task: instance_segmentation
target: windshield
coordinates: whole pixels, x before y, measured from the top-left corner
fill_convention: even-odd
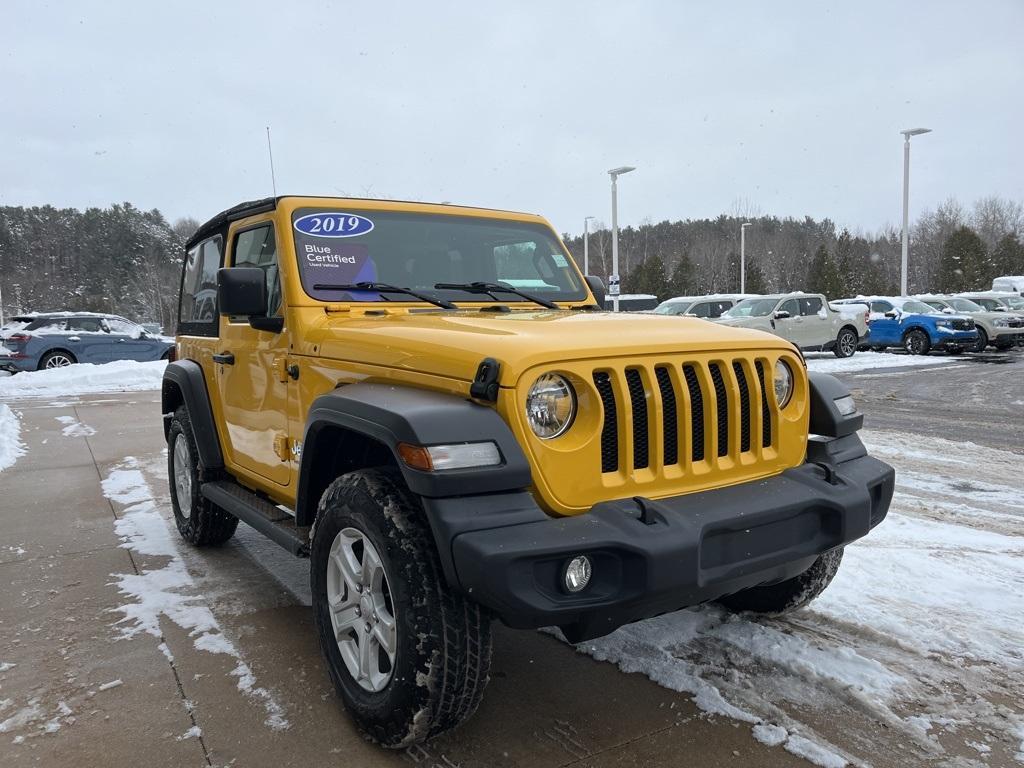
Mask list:
[[[653,311],[655,314],[668,315],[677,315],[686,313],[693,302],[687,301],[666,301],[656,307]]]
[[[1024,298],[1020,297],[1007,297],[1003,299],[1004,303],[1012,309],[1017,310],[1024,310]]]
[[[935,314],[940,312],[935,308],[923,302],[914,300],[905,301],[900,309],[905,313],[924,314]]]
[[[543,225],[472,217],[394,212],[306,209],[297,210],[293,216],[293,232],[303,290],[312,298],[323,301],[416,301],[404,296],[373,291],[347,291],[314,286],[377,282],[412,289],[430,296],[455,301],[516,303],[528,301],[508,293],[495,293],[494,298],[485,293],[433,288],[439,283],[499,282],[548,300],[579,301],[588,297],[582,281],[556,237]]]
[[[984,311],[984,308],[973,301],[961,298],[953,298],[948,300],[948,303],[955,309],[962,312],[977,312]]]
[[[723,313],[722,317],[733,318],[767,316],[773,311],[778,301],[777,299],[747,299],[740,302],[729,310]]]

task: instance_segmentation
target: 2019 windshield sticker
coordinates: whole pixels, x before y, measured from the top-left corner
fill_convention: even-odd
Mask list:
[[[341,212],[320,212],[308,214],[296,219],[293,224],[295,230],[304,234],[315,237],[330,238],[341,238],[354,237],[366,234],[374,229],[373,220],[357,214]]]

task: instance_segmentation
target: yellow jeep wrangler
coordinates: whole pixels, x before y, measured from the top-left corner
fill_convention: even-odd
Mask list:
[[[573,642],[608,634],[625,623],[713,600],[735,611],[780,612],[802,607],[828,586],[847,543],[864,535],[887,514],[894,487],[894,470],[868,455],[856,433],[864,421],[847,389],[831,376],[809,374],[797,349],[777,336],[689,319],[601,312],[604,288],[599,279],[582,275],[552,227],[539,216],[467,207],[386,201],[289,196],[244,203],[214,216],[189,240],[182,274],[176,360],[166,367],[162,399],[173,512],[181,536],[196,546],[222,545],[242,520],[300,557],[308,557],[316,627],[329,674],[348,710],[366,734],[388,748],[404,746],[453,728],[474,713],[488,679],[493,617],[516,629],[556,626]]]

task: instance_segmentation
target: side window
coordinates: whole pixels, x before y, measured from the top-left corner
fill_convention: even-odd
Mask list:
[[[871,311],[877,313],[884,313],[892,311],[893,307],[889,302],[881,301],[873,301],[871,304]]]
[[[141,338],[142,334],[142,328],[134,323],[122,319],[114,318],[108,318],[105,322],[111,333],[135,339]]]
[[[711,304],[711,309],[710,318],[719,318],[726,311],[731,308],[732,304],[727,301],[719,301]]]
[[[707,303],[699,303],[692,306],[689,312],[699,318],[708,318],[711,316],[710,311],[711,305]]]
[[[789,313],[790,317],[794,317],[800,314],[799,309],[799,303],[797,299],[791,299],[784,302],[778,307],[778,311],[784,311]]]
[[[267,306],[265,312],[267,317],[280,316],[282,299],[280,277],[273,226],[268,224],[241,232],[235,236],[233,266],[240,267],[255,267],[263,270],[266,284]]]
[[[216,274],[222,263],[222,239],[217,236],[206,240],[191,249],[187,252],[183,268],[179,310],[179,333],[184,335],[217,336],[217,287]]]
[[[68,319],[67,330],[72,331],[86,333],[95,333],[106,332],[102,326],[100,317],[72,317]]]
[[[815,316],[821,311],[823,307],[821,299],[816,297],[800,298],[800,304],[801,314],[804,316]]]

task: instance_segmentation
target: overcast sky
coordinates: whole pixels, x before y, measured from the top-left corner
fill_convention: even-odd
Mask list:
[[[271,125],[279,193],[340,194],[454,202],[543,213],[559,231],[580,232],[585,214],[610,222],[607,169],[628,163],[639,169],[619,182],[621,222],[705,217],[732,212],[740,201],[767,215],[831,217],[841,225],[872,231],[901,217],[902,127],[927,126],[935,132],[913,140],[911,216],[953,195],[966,203],[991,193],[1024,202],[1024,1],[931,2],[537,3],[146,2],[55,3],[3,0],[0,10],[0,204],[88,207],[125,201],[175,217],[205,218],[239,201],[271,194],[264,126]]]

